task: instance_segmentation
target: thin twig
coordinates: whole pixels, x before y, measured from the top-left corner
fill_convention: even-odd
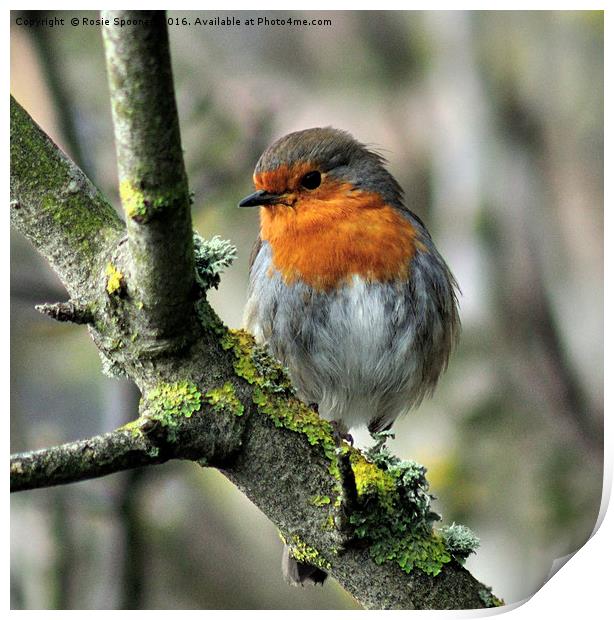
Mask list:
[[[143,435],[120,429],[113,432],[58,446],[36,451],[16,454],[11,456],[10,473],[10,488],[11,492],[54,486],[98,477],[144,465],[150,465],[164,462],[169,457],[161,457],[156,446]]]

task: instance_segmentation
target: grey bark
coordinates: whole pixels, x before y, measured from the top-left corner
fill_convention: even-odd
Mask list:
[[[120,182],[120,194],[126,215],[129,261],[128,270],[135,296],[142,302],[145,321],[141,321],[141,337],[151,348],[158,350],[167,346],[181,346],[185,331],[185,323],[193,314],[191,291],[194,284],[192,231],[188,185],[183,159],[171,68],[165,14],[158,11],[104,11],[102,16],[114,23],[114,19],[127,20],[137,18],[145,21],[148,25],[104,26],[103,30]]]

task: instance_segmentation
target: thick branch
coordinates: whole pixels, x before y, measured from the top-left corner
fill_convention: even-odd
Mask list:
[[[216,457],[210,440],[219,412],[207,406],[203,414],[179,420],[175,441],[169,443],[160,435],[153,439],[134,430],[123,429],[87,440],[35,452],[15,455],[11,459],[11,490],[16,491],[73,482],[132,468],[164,462],[170,458],[181,458],[199,461],[224,461],[221,471],[241,489],[284,533],[297,532],[331,564],[327,570],[365,607],[376,609],[434,609],[477,608],[487,606],[488,589],[457,563],[444,564],[441,574],[433,577],[417,569],[407,575],[395,562],[373,563],[368,547],[340,550],[338,532],[324,526],[334,506],[314,506],[313,497],[334,493],[327,470],[331,463],[318,447],[311,444],[303,434],[278,427],[264,414],[253,412],[248,417],[241,450],[229,459],[230,451],[224,450]],[[241,394],[246,407],[252,408],[248,389]],[[226,427],[228,439],[232,430]]]
[[[194,282],[192,229],[190,211],[190,199],[183,159],[173,85],[165,17],[161,11],[107,11],[102,16],[109,18],[111,24],[103,29],[114,125],[120,184],[120,194],[126,215],[130,258],[128,285],[143,305],[141,332],[158,351],[164,343],[171,346],[186,333],[186,318],[192,315],[192,290]],[[119,26],[113,25],[116,18],[126,24],[137,24]]]
[[[110,244],[118,241],[124,226],[112,207],[82,172],[48,137],[12,96],[10,100],[11,208],[11,221],[49,261],[72,296],[85,296],[96,272],[101,269],[101,258]]]

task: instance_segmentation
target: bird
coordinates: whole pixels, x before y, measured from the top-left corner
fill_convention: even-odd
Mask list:
[[[244,311],[244,327],[286,367],[299,399],[316,407],[320,416],[332,423],[338,436],[351,438],[348,430],[366,426],[371,434],[390,429],[394,421],[432,394],[459,337],[458,285],[422,220],[406,206],[403,190],[387,168],[387,162],[379,152],[356,140],[349,132],[331,127],[315,127],[286,134],[268,147],[256,162],[253,178],[255,191],[239,202],[240,207],[260,207],[260,231],[250,256],[247,300]],[[286,581],[296,585],[323,583],[326,574],[315,567],[294,560],[286,546],[282,566]]]

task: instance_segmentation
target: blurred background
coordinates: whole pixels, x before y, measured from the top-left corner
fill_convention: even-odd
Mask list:
[[[602,492],[603,330],[603,16],[601,12],[490,12],[198,13],[200,18],[247,17],[329,19],[330,26],[170,26],[170,40],[185,157],[194,198],[194,227],[204,236],[220,235],[238,245],[239,255],[210,300],[227,325],[240,327],[247,280],[247,259],[258,230],[257,212],[235,208],[239,199],[252,191],[251,174],[261,150],[284,133],[312,126],[336,126],[381,149],[406,193],[407,203],[425,222],[460,283],[463,332],[460,345],[433,399],[395,424],[394,452],[427,465],[436,508],[446,523],[463,522],[480,535],[482,547],[466,566],[509,604],[532,595],[547,579],[553,560],[579,549],[595,527]],[[294,589],[281,581],[281,545],[274,526],[218,472],[178,462],[63,487],[22,493],[11,497],[11,608],[244,608],[355,608],[355,602],[331,579],[320,589]],[[111,430],[137,414],[138,393],[128,382],[106,378],[85,328],[55,323],[34,311],[34,304],[67,298],[51,269],[17,233],[11,246],[11,434],[12,452],[35,449]],[[11,90],[16,98],[115,204],[119,205],[113,135],[100,28],[69,25],[70,17],[97,16],[94,12],[47,12],[34,15],[64,17],[66,26],[46,29],[15,26],[16,11],[11,16]],[[195,19],[196,13],[170,12],[169,17]]]

